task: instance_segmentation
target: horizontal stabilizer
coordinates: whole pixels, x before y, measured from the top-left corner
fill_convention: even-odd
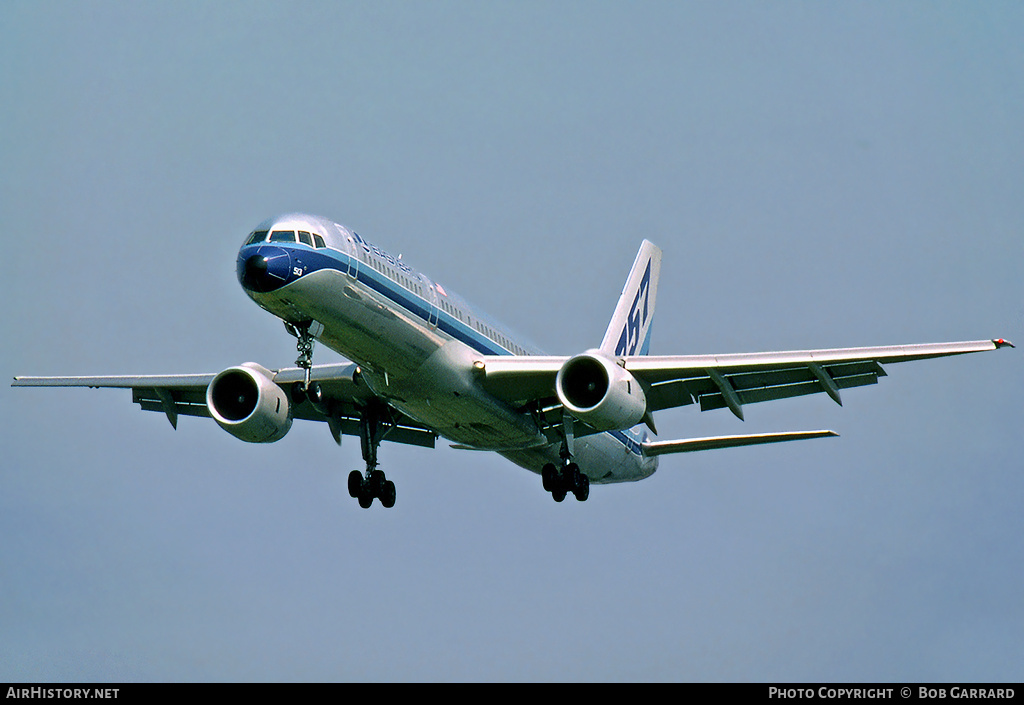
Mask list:
[[[807,439],[839,436],[835,432],[829,430],[807,431],[727,436],[653,442],[642,443],[643,455],[648,457],[667,454],[718,449],[732,447],[782,442]]]

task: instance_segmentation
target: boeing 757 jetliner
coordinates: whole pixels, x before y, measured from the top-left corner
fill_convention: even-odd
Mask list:
[[[13,386],[76,386],[129,388],[141,409],[164,412],[174,428],[180,415],[212,417],[220,426],[244,442],[265,443],[282,439],[295,419],[325,422],[337,443],[345,433],[359,437],[366,471],[351,471],[348,491],[365,508],[376,498],[387,508],[395,505],[396,487],[378,467],[378,448],[382,440],[432,447],[439,436],[452,441],[455,448],[494,451],[541,476],[543,486],[559,503],[571,492],[580,502],[588,498],[590,485],[642,480],[655,472],[660,455],[837,435],[826,430],[654,441],[656,411],[696,403],[702,411],[726,408],[742,420],[744,405],[820,392],[841,404],[841,390],[878,382],[885,364],[991,350],[1012,345],[1002,340],[779,352],[664,356],[648,355],[662,251],[643,240],[600,346],[572,356],[549,356],[518,341],[452,292],[342,225],[311,215],[291,214],[264,221],[247,237],[237,256],[237,276],[244,290],[260,306],[280,319],[297,341],[297,367],[272,370],[250,361],[215,374],[69,377],[16,377]],[[312,364],[316,341],[343,355],[351,364]]]

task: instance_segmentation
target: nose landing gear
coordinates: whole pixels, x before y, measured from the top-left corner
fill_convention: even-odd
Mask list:
[[[323,326],[314,320],[303,324],[293,324],[285,321],[285,326],[289,333],[297,338],[296,350],[299,354],[296,360],[296,366],[304,370],[304,381],[298,392],[304,394],[314,405],[322,403],[323,397],[319,383],[311,381],[312,354],[316,336],[323,330]]]

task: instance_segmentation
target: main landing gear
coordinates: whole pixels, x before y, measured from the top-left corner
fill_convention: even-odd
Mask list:
[[[562,502],[570,491],[578,501],[586,501],[589,496],[590,481],[588,476],[580,471],[578,465],[574,462],[565,462],[560,470],[552,463],[546,464],[542,470],[542,480],[544,489],[550,493],[556,502]]]
[[[389,408],[383,404],[371,404],[361,410],[359,425],[359,431],[362,455],[366,465],[365,474],[355,470],[350,473],[348,479],[348,489],[351,496],[357,499],[361,507],[369,508],[376,497],[386,509],[394,506],[396,498],[395,484],[386,478],[385,473],[377,468],[377,450],[380,442],[391,426]]]
[[[582,472],[572,458],[572,450],[574,439],[572,417],[566,415],[563,419],[562,430],[563,442],[560,450],[561,464],[560,469],[552,463],[545,464],[542,470],[542,481],[544,489],[550,493],[556,502],[562,502],[570,491],[580,503],[587,500],[589,496],[590,481],[588,476]]]

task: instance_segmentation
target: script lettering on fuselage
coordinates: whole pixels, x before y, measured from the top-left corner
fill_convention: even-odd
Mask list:
[[[354,232],[352,234],[354,238],[367,253],[372,253],[392,266],[405,272],[411,275],[415,274],[414,270],[405,264],[399,259],[394,257],[389,253],[373,244],[366,241],[360,236]]]
[[[648,261],[646,269],[622,330],[615,352],[616,355],[635,355],[640,342],[640,331],[648,319],[649,290],[651,271],[651,262]],[[642,298],[642,310],[638,310]]]

